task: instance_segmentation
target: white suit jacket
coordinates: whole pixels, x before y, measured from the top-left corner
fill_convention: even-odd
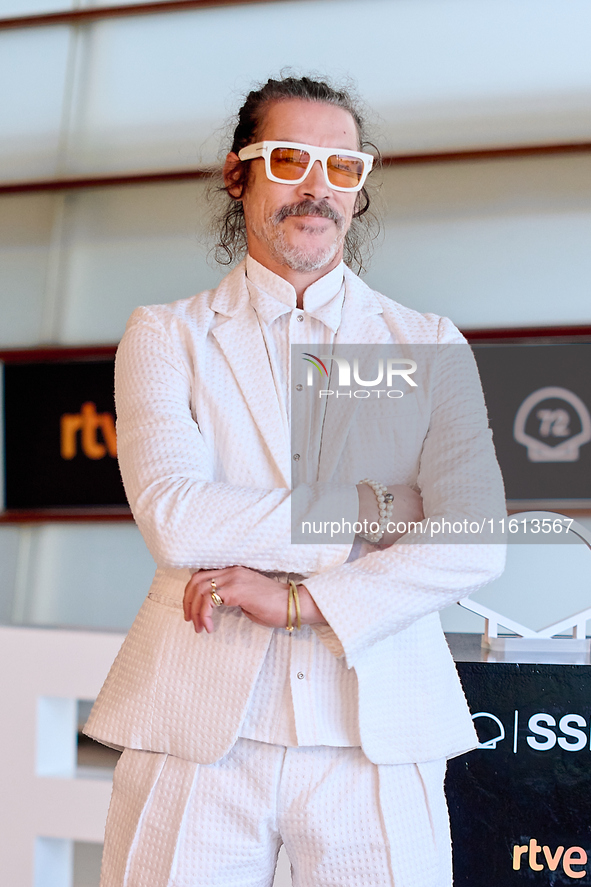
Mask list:
[[[324,642],[358,674],[359,724],[363,750],[371,761],[381,764],[419,762],[463,753],[476,745],[472,721],[439,621],[438,611],[500,575],[504,562],[503,545],[399,544],[345,564],[351,545],[290,543],[290,439],[278,405],[262,334],[248,296],[243,262],[213,290],[172,304],[137,309],[131,317],[117,355],[116,372],[119,459],[127,493],[136,521],[158,566],[154,582],[99,695],[84,732],[105,744],[164,752],[200,763],[212,763],[224,755],[236,740],[273,630],[253,623],[236,608],[215,609],[216,632],[198,634],[183,619],[181,600],[191,570],[241,564],[258,570],[299,573],[329,624],[316,630]],[[426,516],[496,518],[504,514],[504,494],[471,350],[463,380],[454,379],[445,359],[446,345],[465,341],[448,319],[414,312],[373,291],[346,268],[344,306],[336,343],[430,343],[436,355],[427,390],[417,391],[407,432],[394,440],[391,473],[379,481],[419,486]],[[360,423],[341,429],[342,449],[357,481],[363,477],[376,428]],[[352,479],[342,484],[336,464],[326,467],[324,479],[305,488],[310,509],[328,492],[341,491],[350,505]]]

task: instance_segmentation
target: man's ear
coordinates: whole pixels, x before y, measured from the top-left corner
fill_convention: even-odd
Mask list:
[[[243,188],[239,181],[242,170],[242,163],[235,152],[230,152],[227,156],[224,164],[223,173],[224,184],[228,193],[235,199],[241,200]]]

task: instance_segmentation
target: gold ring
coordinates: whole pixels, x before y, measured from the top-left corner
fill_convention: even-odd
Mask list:
[[[219,594],[216,592],[217,586],[215,580],[212,579],[210,583],[212,589],[211,593],[211,597],[213,602],[216,607],[223,605],[223,601]]]

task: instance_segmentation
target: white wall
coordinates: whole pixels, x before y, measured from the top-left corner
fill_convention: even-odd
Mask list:
[[[361,5],[354,0],[294,1],[197,10],[172,14],[105,20],[70,32],[66,26],[0,33],[0,52],[5,80],[17,88],[0,92],[0,111],[8,136],[1,155],[5,178],[53,173],[56,164],[73,171],[188,166],[216,157],[218,129],[251,83],[287,66],[353,76],[364,96],[381,118],[381,142],[387,150],[412,151],[457,146],[589,139],[591,132],[591,60],[588,43],[591,9],[587,0],[367,0]],[[55,158],[56,138],[64,123],[68,134],[63,157]],[[73,89],[63,89],[67,70],[74,74]]]
[[[583,155],[391,168],[382,173],[383,183],[377,203],[384,206],[383,232],[366,278],[371,286],[416,309],[446,314],[462,327],[589,323],[591,298],[591,154]],[[51,341],[67,344],[117,342],[127,318],[136,305],[175,300],[216,284],[224,272],[208,259],[206,186],[202,181],[77,191],[64,195],[40,194],[0,198],[0,300],[2,346],[22,346]]]

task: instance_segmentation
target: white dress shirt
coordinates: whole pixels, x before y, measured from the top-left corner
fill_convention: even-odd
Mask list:
[[[336,658],[308,625],[303,625],[301,631],[275,630],[240,730],[241,737],[287,746],[360,746],[357,679],[354,669],[347,669],[344,658]],[[278,399],[290,438],[291,397],[299,393],[291,391],[291,345],[300,344],[331,346],[340,323],[345,290],[342,263],[307,289],[304,294],[303,309],[296,308],[296,293],[291,284],[248,256],[246,262],[248,290],[265,342]],[[318,462],[319,439],[313,438],[308,440],[297,466],[298,472],[304,474]],[[320,428],[322,423],[313,417],[308,429]],[[313,401],[317,409],[323,408],[322,401]]]

